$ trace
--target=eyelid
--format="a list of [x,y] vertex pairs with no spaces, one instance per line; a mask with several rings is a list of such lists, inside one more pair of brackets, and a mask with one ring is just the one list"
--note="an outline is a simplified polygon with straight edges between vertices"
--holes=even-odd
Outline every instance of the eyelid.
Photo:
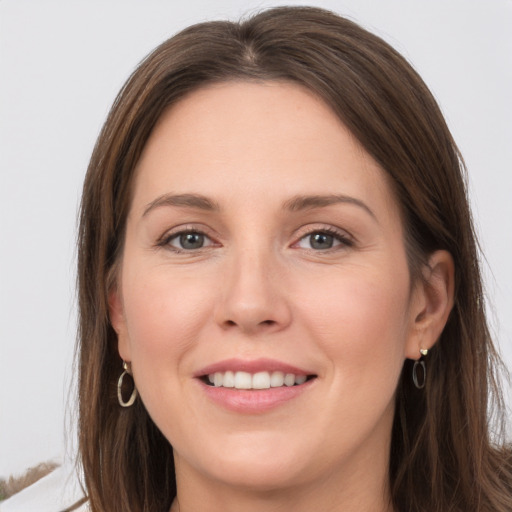
[[[170,247],[177,252],[195,252],[184,249],[180,249],[169,245],[170,240],[186,233],[198,233],[208,238],[211,243],[197,251],[210,248],[213,246],[221,246],[212,232],[212,230],[196,224],[183,224],[167,230],[156,240],[155,247]],[[291,247],[296,247],[298,243],[306,237],[316,233],[326,233],[334,237],[341,242],[341,245],[347,247],[353,246],[356,242],[355,238],[346,230],[327,224],[309,224],[299,228],[296,232]],[[313,250],[316,252],[326,252],[337,249],[331,248],[323,251]]]
[[201,249],[209,248],[216,245],[221,245],[215,241],[214,237],[210,230],[204,227],[192,224],[185,224],[183,225],[176,226],[164,232],[157,240],[155,244],[156,247],[170,247],[177,252],[194,252],[184,249],[180,249],[169,244],[170,240],[187,233],[195,233],[203,235],[211,241],[211,243]]
[[[305,238],[315,233],[325,233],[331,235],[341,242],[341,246],[350,247],[356,244],[356,240],[350,233],[343,229],[331,225],[319,224],[313,225],[309,224],[306,226],[300,227],[295,236],[295,240],[291,246],[294,247]],[[330,250],[336,250],[336,248],[334,248],[324,250],[323,252],[327,252]],[[316,252],[321,252],[323,251],[313,250]]]

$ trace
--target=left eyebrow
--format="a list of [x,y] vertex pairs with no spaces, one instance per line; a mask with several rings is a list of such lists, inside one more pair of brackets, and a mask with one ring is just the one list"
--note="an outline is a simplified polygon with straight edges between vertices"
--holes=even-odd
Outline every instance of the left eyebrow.
[[372,217],[376,222],[377,220],[376,216],[374,213],[364,202],[359,199],[349,196],[332,194],[334,195],[312,195],[296,196],[288,200],[284,204],[284,209],[294,212],[297,211],[309,209],[319,208],[341,203],[354,205],[362,209]]
[[142,215],[142,217],[146,216],[152,210],[162,207],[177,207],[192,208],[209,211],[219,211],[220,209],[218,204],[207,197],[199,194],[165,194],[157,198],[146,206]]

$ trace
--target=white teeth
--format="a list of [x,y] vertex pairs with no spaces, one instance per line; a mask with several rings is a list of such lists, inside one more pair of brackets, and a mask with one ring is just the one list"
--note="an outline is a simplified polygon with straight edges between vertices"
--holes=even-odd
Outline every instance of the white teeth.
[[223,374],[220,372],[216,372],[214,375],[214,386],[219,387],[223,385]]
[[235,375],[235,386],[233,386],[237,389],[251,389],[252,387],[252,377],[250,373],[244,372],[236,372]]
[[293,374],[286,374],[284,380],[284,384],[287,386],[293,386],[295,383],[295,375]]
[[280,387],[284,385],[284,373],[279,371],[276,371],[271,374],[270,381],[271,388],[272,387]]
[[252,388],[255,389],[266,389],[270,388],[270,376],[268,372],[259,372],[255,374],[254,374],[252,378]]
[[226,371],[228,372],[225,372],[222,385],[224,386],[222,387],[227,387],[231,388],[235,387],[235,376],[234,372],[230,371]]
[[243,390],[254,389],[266,389],[278,387],[300,385],[307,381],[307,375],[296,375],[291,373],[285,374],[279,371],[269,372],[264,371],[253,374],[241,371],[236,372],[230,371],[224,372],[216,372],[208,375],[208,381],[216,387],[221,387],[234,388]]
[[304,383],[307,379],[307,376],[303,375],[299,375],[295,377],[295,384],[299,385]]

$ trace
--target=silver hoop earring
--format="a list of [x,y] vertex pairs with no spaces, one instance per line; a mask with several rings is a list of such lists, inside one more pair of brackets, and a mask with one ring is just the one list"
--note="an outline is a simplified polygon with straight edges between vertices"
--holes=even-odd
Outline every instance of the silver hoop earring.
[[133,390],[128,401],[125,402],[122,395],[122,387],[124,378],[126,374],[131,375],[131,371],[127,362],[123,362],[123,367],[124,371],[120,376],[118,380],[117,387],[117,395],[119,404],[123,407],[128,407],[132,406],[136,399],[138,395],[138,393],[134,382]]
[[[420,359],[415,361],[413,367],[412,374],[413,382],[417,389],[422,389],[425,387],[426,381],[426,366],[424,361]],[[418,374],[418,367],[421,367],[422,371],[422,379],[420,380],[419,381]]]

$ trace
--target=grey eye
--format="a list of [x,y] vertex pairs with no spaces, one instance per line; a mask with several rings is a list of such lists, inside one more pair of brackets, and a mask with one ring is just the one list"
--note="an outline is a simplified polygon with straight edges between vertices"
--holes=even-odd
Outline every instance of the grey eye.
[[180,248],[187,250],[190,250],[202,248],[204,246],[205,238],[204,234],[193,232],[183,233],[177,237],[179,241]]
[[314,233],[309,236],[309,242],[312,249],[322,250],[329,249],[333,247],[335,241],[333,235],[328,234],[319,232],[320,233]]
[[208,236],[200,232],[194,231],[184,231],[186,232],[177,233],[167,238],[161,245],[166,245],[178,251],[192,251],[201,249],[208,246],[211,246],[213,242]]
[[304,249],[319,251],[326,251],[332,249],[352,246],[352,242],[341,234],[318,230],[318,231],[311,232],[300,239],[297,246]]

